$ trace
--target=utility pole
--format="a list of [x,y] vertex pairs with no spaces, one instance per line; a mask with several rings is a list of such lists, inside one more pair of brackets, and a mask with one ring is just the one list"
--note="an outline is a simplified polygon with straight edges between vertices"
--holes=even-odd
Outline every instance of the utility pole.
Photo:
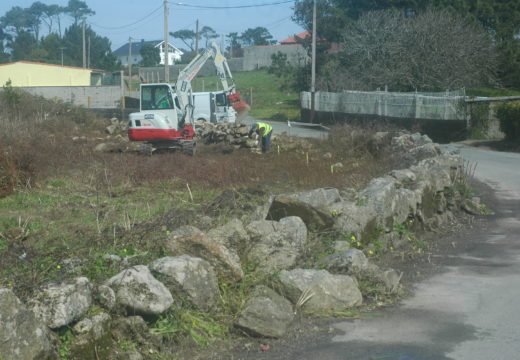
[[88,39],[88,51],[87,64],[87,68],[90,68],[91,49],[91,38],[89,34]]
[[61,65],[64,66],[64,49],[66,49],[66,47],[60,47],[61,53]]
[[197,18],[196,23],[196,32],[195,45],[195,49],[196,55],[198,55],[199,41],[199,22]]
[[311,108],[310,123],[314,123],[315,113],[315,81],[316,59],[316,0],[313,0],[313,14],[312,37],[312,60],[311,58],[312,63],[311,78]]
[[223,54],[225,53],[224,42],[224,34],[221,34],[221,53]]
[[128,66],[129,78],[131,82],[132,70],[132,58],[131,60],[132,54],[132,39],[133,38],[129,37],[129,47],[128,62]]
[[169,83],[169,55],[168,50],[169,52],[168,39],[168,0],[164,0],[164,42],[163,47],[164,53],[165,79],[165,83]]
[[85,30],[85,26],[86,26],[85,22],[85,18],[83,18],[82,31],[82,40],[83,58],[83,68],[86,68],[86,47]]

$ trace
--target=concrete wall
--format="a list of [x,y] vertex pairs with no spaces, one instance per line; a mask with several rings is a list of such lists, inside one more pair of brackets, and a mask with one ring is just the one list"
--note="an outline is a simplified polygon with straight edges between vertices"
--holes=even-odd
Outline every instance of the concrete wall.
[[[404,118],[427,119],[449,121],[457,121],[466,120],[466,115],[464,105],[465,96],[455,96],[439,94],[404,93],[397,93],[381,91],[370,92],[356,91],[345,91],[336,93],[328,92],[315,92],[315,111],[345,114],[372,115],[399,118]],[[302,92],[300,97],[301,101],[301,107],[304,109],[311,109],[311,94],[308,92]]]
[[304,66],[309,60],[307,53],[302,45],[275,45],[273,46],[253,46],[244,48],[243,67],[242,65],[243,71],[247,71],[259,69],[264,67],[268,67],[272,64],[271,56],[279,52],[287,55],[287,59],[290,64],[296,66]]
[[15,87],[58,86],[89,86],[91,83],[91,70],[87,69],[65,66],[28,62],[17,62],[0,65],[0,84],[2,85],[11,79],[11,85]]
[[[21,89],[34,95],[43,97],[47,99],[63,101],[64,102],[87,108],[112,109],[120,107],[120,103],[122,95],[121,87],[117,86],[79,86],[75,87],[24,87]],[[130,95],[127,91],[124,95],[128,96]]]

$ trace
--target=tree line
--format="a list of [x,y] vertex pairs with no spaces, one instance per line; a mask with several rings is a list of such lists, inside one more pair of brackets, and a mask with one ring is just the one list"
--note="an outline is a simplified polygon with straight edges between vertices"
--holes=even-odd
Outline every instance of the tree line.
[[[387,86],[392,90],[407,91],[420,90],[441,91],[458,87],[504,87],[520,89],[520,2],[516,0],[480,0],[317,0],[317,36],[327,40],[318,42],[317,72],[320,86],[324,91],[351,88],[372,90]],[[312,29],[312,0],[296,0],[293,20],[308,29]],[[340,44],[337,52],[327,51],[332,43]],[[305,74],[299,77],[308,86],[309,77]],[[310,39],[302,42],[310,49]]]
[[[248,46],[271,45],[276,43],[271,34],[265,27],[258,27],[254,28],[248,28],[240,34],[237,32],[232,32],[226,35],[228,45],[225,49],[231,57],[239,57],[243,55],[242,48],[244,46]],[[188,29],[182,29],[175,32],[170,32],[170,36],[171,36],[180,40],[187,46],[189,52],[194,52],[197,41],[199,39],[199,48],[207,48],[212,40],[217,39],[219,36],[215,30],[208,26],[203,26],[197,35],[195,31]]]
[[[82,20],[96,13],[82,0],[69,0],[67,6],[47,5],[39,1],[34,2],[30,7],[24,8],[15,5],[0,18],[0,63],[24,60],[75,66],[83,66],[83,57]],[[87,23],[85,31],[87,42],[88,63],[89,67],[111,71],[120,69],[121,65],[116,56],[112,53],[110,40],[95,33]],[[266,28],[262,27],[248,29],[241,33],[235,32],[230,33],[226,36],[228,44],[227,51],[236,57],[242,55],[242,46],[261,45],[268,45],[276,42]],[[174,38],[181,40],[188,47],[182,62],[188,62],[195,54],[195,44],[198,39],[199,50],[207,48],[210,42],[219,37],[216,31],[208,26],[203,26],[198,33],[189,29],[182,29],[168,34]],[[145,66],[154,66],[160,62],[159,49],[150,44],[146,44],[139,50],[143,59],[140,65]],[[72,24],[64,29],[62,25],[65,18],[72,20]]]
[[[47,5],[37,1],[27,8],[23,8],[15,5],[0,18],[0,62],[25,60],[59,64],[78,66],[83,66],[83,56],[82,19],[95,14],[83,0],[69,0],[67,6]],[[90,26],[86,26],[85,36],[89,44],[88,49],[89,67],[107,70],[109,71],[118,69],[120,65],[115,55],[112,54],[110,40],[95,33]],[[73,24],[63,29],[62,24],[65,17],[71,18]]]

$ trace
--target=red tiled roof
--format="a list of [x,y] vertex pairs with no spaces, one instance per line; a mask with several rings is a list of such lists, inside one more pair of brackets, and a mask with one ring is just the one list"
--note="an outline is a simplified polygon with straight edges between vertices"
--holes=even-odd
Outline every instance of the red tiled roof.
[[286,39],[280,41],[280,44],[290,44],[298,42],[296,38],[303,39],[311,35],[312,34],[308,31],[305,31],[300,33]]
[[[286,39],[280,41],[281,46],[282,45],[287,45],[300,43],[298,41],[306,38],[312,35],[313,34],[309,31],[305,31],[300,33]],[[317,41],[322,41],[325,39],[318,37],[317,36]]]

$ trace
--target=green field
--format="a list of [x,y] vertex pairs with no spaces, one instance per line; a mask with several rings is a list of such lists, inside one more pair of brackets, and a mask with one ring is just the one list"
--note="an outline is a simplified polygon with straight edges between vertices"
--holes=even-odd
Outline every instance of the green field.
[[466,95],[468,96],[487,97],[492,97],[513,96],[520,96],[520,91],[510,90],[506,89],[484,88],[472,88],[466,90]]
[[[281,79],[267,72],[267,70],[257,70],[259,71],[235,72],[234,76],[238,91],[240,91],[243,100],[251,105],[250,116],[261,119],[281,120],[279,121],[291,120],[295,121],[300,119],[299,104],[299,93],[293,90],[281,90],[283,83]],[[220,82],[216,76],[210,76],[208,77],[198,77],[193,80],[192,84],[194,91],[212,91],[222,89]]]

